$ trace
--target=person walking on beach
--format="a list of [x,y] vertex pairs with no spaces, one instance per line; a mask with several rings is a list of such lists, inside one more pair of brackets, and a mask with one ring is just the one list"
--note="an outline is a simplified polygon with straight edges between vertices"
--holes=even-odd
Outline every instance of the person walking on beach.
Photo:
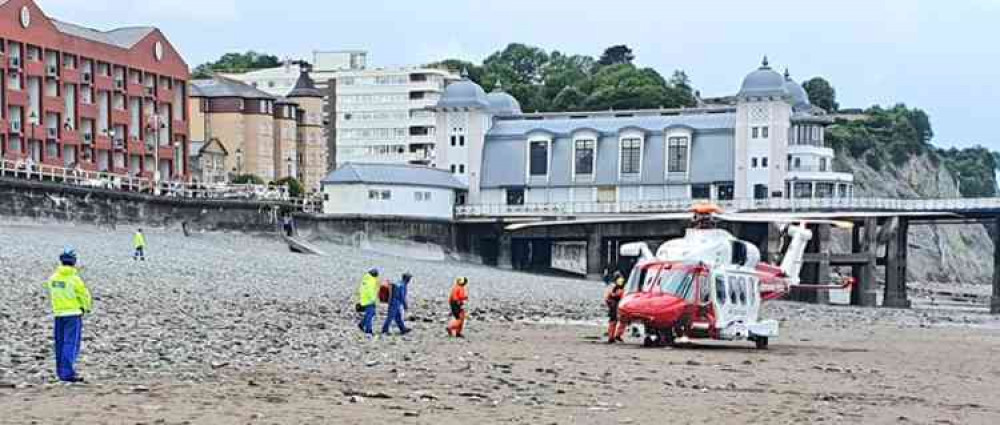
[[61,264],[49,280],[44,283],[44,287],[48,290],[54,318],[54,352],[56,364],[56,372],[59,380],[65,382],[83,382],[83,378],[76,373],[75,365],[79,355],[82,338],[83,315],[92,312],[92,297],[80,276],[76,267],[77,259],[76,253],[72,248],[66,247],[59,258]]
[[373,335],[373,324],[376,314],[376,306],[378,299],[379,286],[378,281],[379,271],[374,268],[366,273],[362,278],[361,284],[359,288],[359,300],[358,304],[361,310],[364,314],[358,325],[360,330],[370,337]]
[[619,321],[618,306],[625,293],[624,289],[625,285],[625,280],[620,272],[615,272],[612,284],[605,293],[605,303],[608,309],[608,315],[609,319],[608,326],[608,343],[623,342],[622,337],[625,330],[625,324]]
[[468,278],[461,277],[456,280],[449,297],[449,302],[452,318],[447,328],[448,334],[453,337],[464,338],[463,332],[466,316],[465,304],[468,299],[468,292],[467,290]]
[[408,310],[407,299],[408,284],[412,281],[412,275],[408,273],[404,273],[399,281],[392,285],[389,299],[388,314],[382,327],[382,334],[387,335],[393,322],[399,328],[401,336],[409,333],[410,329],[405,326],[404,321],[404,315],[406,310]]
[[144,253],[146,245],[146,240],[143,233],[140,227],[136,232],[133,237],[133,244],[135,249],[133,259],[145,261],[145,257]]

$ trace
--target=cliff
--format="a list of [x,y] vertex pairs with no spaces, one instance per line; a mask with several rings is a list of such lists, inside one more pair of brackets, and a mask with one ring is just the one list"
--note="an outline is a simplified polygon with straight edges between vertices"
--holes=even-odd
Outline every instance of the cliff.
[[[992,274],[993,249],[989,234],[983,225],[963,224],[923,225],[911,226],[909,233],[908,280],[912,282],[953,282],[986,284],[991,282]],[[913,154],[899,164],[885,165],[876,170],[871,159],[863,160],[838,153],[837,167],[855,175],[855,197],[919,198],[959,198],[959,192],[954,175],[932,150],[919,154]]]

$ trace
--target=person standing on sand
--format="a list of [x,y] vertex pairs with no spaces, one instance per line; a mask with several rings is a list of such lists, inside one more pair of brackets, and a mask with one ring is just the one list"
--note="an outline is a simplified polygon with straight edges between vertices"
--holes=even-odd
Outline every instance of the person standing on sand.
[[135,249],[133,259],[145,261],[144,251],[146,246],[146,241],[143,233],[140,227],[136,232],[133,237],[133,244]]
[[378,299],[378,292],[379,288],[378,279],[379,273],[377,269],[373,268],[363,276],[359,290],[359,305],[364,314],[358,325],[359,329],[370,337],[373,336],[373,324],[376,314],[376,306]]
[[468,294],[467,290],[468,278],[461,277],[455,280],[456,282],[451,291],[449,298],[449,302],[452,318],[447,328],[448,334],[453,337],[464,338],[463,332],[466,316],[466,312],[464,306],[468,299]]
[[404,315],[406,310],[408,310],[407,299],[408,284],[412,281],[412,275],[408,273],[404,273],[399,281],[391,286],[391,290],[389,302],[388,313],[383,325],[381,334],[385,335],[389,334],[389,330],[392,323],[395,323],[399,329],[401,335],[405,335],[411,331],[404,325]]
[[616,272],[613,279],[613,283],[606,292],[605,297],[605,303],[608,309],[609,324],[608,327],[608,343],[623,342],[622,337],[625,330],[625,324],[619,321],[618,307],[620,302],[624,295],[625,280],[620,272]]
[[76,267],[77,255],[72,248],[66,247],[59,258],[61,264],[50,278],[44,285],[49,293],[54,319],[54,352],[56,363],[56,372],[60,381],[67,382],[83,382],[83,378],[78,376],[75,369],[75,364],[78,358],[82,339],[82,317],[92,311],[92,298],[90,293],[79,275]]

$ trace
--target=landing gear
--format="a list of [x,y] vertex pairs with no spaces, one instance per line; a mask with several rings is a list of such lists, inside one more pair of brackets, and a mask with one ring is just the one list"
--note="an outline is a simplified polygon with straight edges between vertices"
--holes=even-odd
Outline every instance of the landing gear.
[[643,346],[646,347],[665,347],[674,345],[674,335],[672,330],[654,330],[652,333],[648,333],[644,339]]
[[754,342],[757,349],[767,349],[768,345],[768,338],[766,337],[754,336],[749,338],[751,339],[750,340]]

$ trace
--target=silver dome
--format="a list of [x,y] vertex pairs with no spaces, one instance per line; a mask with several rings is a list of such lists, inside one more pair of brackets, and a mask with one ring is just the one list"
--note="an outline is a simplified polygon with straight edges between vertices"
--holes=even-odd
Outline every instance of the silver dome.
[[789,95],[785,82],[785,78],[779,73],[770,68],[766,56],[761,67],[747,75],[743,81],[739,95],[742,97],[772,97],[770,96],[783,97]]
[[442,108],[477,108],[486,109],[491,107],[483,88],[463,75],[463,79],[446,87],[444,93],[435,107]]

